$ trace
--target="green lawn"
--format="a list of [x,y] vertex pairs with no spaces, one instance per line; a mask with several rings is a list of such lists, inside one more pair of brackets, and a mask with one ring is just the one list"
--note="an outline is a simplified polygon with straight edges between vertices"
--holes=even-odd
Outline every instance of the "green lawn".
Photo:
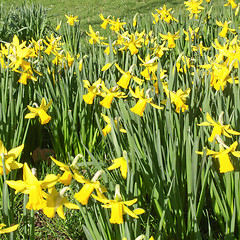
[[179,5],[183,5],[183,1],[177,0],[170,0],[166,3],[166,1],[152,0],[123,0],[119,1],[105,0],[94,0],[90,1],[72,0],[70,5],[67,0],[28,0],[7,0],[9,1],[4,0],[2,3],[4,7],[17,6],[25,2],[29,4],[33,3],[36,4],[41,4],[49,9],[48,14],[53,23],[59,20],[66,20],[65,15],[66,14],[78,15],[82,25],[82,30],[87,30],[90,23],[94,28],[94,25],[98,25],[102,22],[98,15],[102,13],[105,16],[111,15],[123,19],[127,17],[132,17],[137,13],[145,15],[151,12],[155,12],[155,9],[162,7],[165,3],[169,9],[171,6],[176,12]]

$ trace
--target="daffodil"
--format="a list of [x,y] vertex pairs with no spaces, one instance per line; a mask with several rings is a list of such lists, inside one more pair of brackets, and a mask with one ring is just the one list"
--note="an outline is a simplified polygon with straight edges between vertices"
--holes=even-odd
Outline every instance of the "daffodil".
[[162,109],[164,108],[157,105],[152,102],[152,98],[150,98],[148,94],[149,94],[150,89],[146,91],[146,97],[144,94],[144,89],[140,90],[138,85],[135,90],[135,92],[129,87],[130,92],[134,98],[138,98],[139,99],[136,105],[130,109],[130,110],[136,114],[137,114],[142,117],[143,115],[143,113],[147,103],[149,103],[154,107],[158,109]]
[[111,208],[111,214],[110,223],[115,224],[119,224],[123,223],[123,215],[126,214],[127,214],[134,218],[139,218],[137,215],[141,214],[145,212],[143,209],[136,209],[133,211],[132,211],[126,206],[130,206],[136,203],[137,202],[137,198],[127,201],[123,201],[120,193],[120,189],[119,185],[116,185],[115,195],[114,200],[110,200],[106,198],[103,194],[98,194],[98,196],[94,195],[92,195],[96,200],[101,202],[105,204],[101,206],[104,208]]
[[18,81],[18,82],[23,84],[25,85],[27,84],[27,80],[30,79],[34,81],[37,81],[37,79],[34,75],[33,77],[33,71],[29,62],[28,63],[22,66],[23,71],[20,71],[16,69],[14,71],[22,74],[21,75],[21,76],[19,80]]
[[43,194],[43,189],[50,188],[54,186],[57,182],[59,177],[53,174],[50,174],[46,176],[44,180],[38,181],[37,179],[29,168],[27,163],[24,163],[23,170],[23,181],[21,180],[15,181],[11,180],[7,180],[6,183],[12,188],[16,190],[15,193],[16,195],[19,191],[25,194],[29,194],[29,200],[26,206],[27,209],[31,209],[38,210],[43,208],[46,206],[46,202],[43,198],[44,192]]
[[111,25],[110,29],[118,33],[118,32],[121,30],[119,29],[124,30],[123,27],[124,24],[125,26],[126,22],[121,22],[119,18],[116,20],[115,20],[113,16],[113,20],[112,18],[109,22],[110,26]]
[[145,31],[140,32],[142,33],[135,32],[135,34],[132,33],[130,36],[130,39],[129,37],[125,37],[125,41],[123,43],[124,47],[120,48],[119,51],[121,51],[129,49],[131,53],[131,55],[137,54],[139,51],[138,49],[142,47],[142,43],[144,42],[144,38],[143,37],[145,33]]
[[58,181],[63,184],[66,185],[70,185],[72,178],[78,179],[77,180],[78,182],[82,182],[83,184],[83,179],[84,179],[82,175],[80,175],[78,170],[77,163],[78,159],[83,155],[79,154],[74,158],[74,159],[71,165],[69,167],[68,165],[63,163],[59,161],[58,161],[52,157],[51,158],[51,159],[55,164],[59,166],[62,171],[64,171],[63,175],[60,177]]
[[74,23],[80,21],[76,19],[79,17],[77,16],[74,17],[73,15],[68,16],[66,15],[64,16],[68,19],[67,23],[70,25],[74,25]]
[[22,67],[29,64],[27,60],[30,54],[30,48],[26,47],[26,42],[22,42],[21,45],[18,38],[16,35],[14,35],[13,40],[11,44],[6,44],[7,46],[7,56],[9,60],[10,58],[11,64],[10,62],[9,67],[13,69],[13,72],[21,66]]
[[[234,168],[231,162],[228,154],[231,152],[234,156],[239,158],[240,156],[240,151],[235,151],[238,144],[236,140],[230,147],[229,147],[224,144],[221,140],[220,138],[217,138],[220,143],[219,145],[220,149],[220,151],[218,152],[207,149],[206,156],[212,155],[213,158],[218,158],[220,167],[219,169],[221,174],[222,173],[228,172],[234,170]],[[203,155],[203,152],[199,152],[197,151],[196,153]]]
[[48,35],[46,38],[47,39],[42,41],[46,44],[47,47],[44,52],[48,55],[50,55],[51,52],[60,50],[61,41],[61,37],[57,37],[55,38],[52,33],[49,39]]
[[187,73],[187,69],[190,69],[190,67],[194,67],[195,66],[191,64],[192,60],[186,56],[184,56],[181,54],[180,54],[176,61],[176,64],[177,72],[184,72],[185,74]]
[[123,153],[123,157],[121,157],[113,160],[112,159],[113,163],[109,168],[108,166],[108,170],[113,170],[119,168],[120,168],[121,174],[124,179],[128,178],[127,177],[127,173],[128,169],[127,164],[127,153],[124,149]]
[[218,123],[216,123],[210,116],[208,112],[206,115],[207,122],[203,122],[197,125],[200,126],[213,126],[212,134],[211,135],[208,139],[212,143],[215,137],[216,136],[221,136],[222,134],[227,137],[229,138],[233,137],[229,134],[236,135],[240,135],[240,133],[231,129],[230,126],[231,125],[223,125],[223,119],[222,121],[223,113],[225,112],[221,112]]
[[233,9],[237,7],[237,5],[234,0],[226,0],[229,2],[227,3],[223,6],[227,6],[231,5],[231,6]]
[[[93,180],[85,179],[83,180],[84,184],[84,185],[79,192],[74,194],[75,199],[81,203],[82,205],[86,205],[88,202],[90,196],[94,190],[95,189],[100,191],[101,192],[106,192],[106,188],[102,186],[101,185],[99,181],[97,181],[97,180],[103,171],[104,170],[99,170],[94,176],[92,179]],[[77,179],[76,179],[77,181],[79,180]]]
[[[109,117],[101,113],[101,114],[103,118],[107,123],[106,127],[103,129],[102,130],[104,137],[110,132],[112,127],[111,125],[111,121]],[[119,131],[123,133],[126,133],[127,131],[121,127],[121,124],[119,127]],[[118,122],[120,119],[119,117],[117,122],[116,118],[114,121],[115,126],[117,127]]]
[[186,6],[188,11],[190,11],[190,14],[189,15],[191,20],[195,14],[195,19],[199,18],[198,17],[199,12],[200,13],[202,9],[205,9],[201,6],[200,5],[202,4],[203,0],[190,0],[188,1],[184,1],[185,6]]
[[24,145],[23,144],[18,147],[14,148],[9,151],[7,151],[3,144],[1,140],[0,141],[0,175],[3,175],[3,171],[2,156],[3,154],[5,164],[6,174],[7,174],[12,171],[10,170],[22,168],[23,164],[16,161],[13,161],[18,158],[18,157],[22,151],[24,147]]
[[167,47],[165,47],[166,41],[165,41],[161,44],[163,45],[159,45],[155,44],[154,49],[153,47],[154,53],[155,55],[160,58],[163,56],[165,50],[166,51],[170,49]]
[[185,35],[186,35],[186,36],[185,40],[188,41],[189,41],[189,34],[192,41],[194,40],[194,38],[197,39],[198,38],[198,34],[197,36],[199,29],[199,27],[197,27],[197,28],[193,30],[191,27],[192,26],[189,26],[188,31],[183,30]]
[[[164,88],[164,90],[166,94],[170,99],[171,103],[174,103],[176,106],[176,112],[179,113],[181,108],[182,113],[188,109],[188,105],[184,104],[186,103],[186,98],[190,93],[190,88],[184,91],[181,89],[180,89],[176,92],[174,92],[167,89],[169,88]],[[167,101],[167,99],[160,102],[163,104],[166,105]]]
[[64,196],[65,192],[70,188],[66,187],[62,188],[59,193],[57,191],[55,187],[55,186],[51,188],[49,190],[49,194],[47,194],[46,199],[46,205],[43,209],[44,214],[48,217],[50,218],[54,218],[56,211],[60,217],[63,219],[67,219],[66,218],[64,214],[63,205],[68,208],[71,209],[79,209],[79,206],[68,201],[66,196]]
[[89,27],[89,32],[91,33],[86,32],[91,38],[89,39],[89,43],[92,44],[99,43],[100,45],[100,41],[106,39],[106,38],[100,36],[98,31],[96,32],[94,32],[90,24]]
[[[210,85],[214,87],[217,91],[219,91],[221,87],[222,91],[223,91],[227,83],[228,82],[232,83],[232,78],[230,75],[231,69],[228,67],[231,67],[224,64],[221,64],[213,63],[212,68],[211,76],[211,80]],[[238,83],[238,81],[235,81],[235,83]]]
[[97,81],[92,84],[92,87],[89,81],[87,80],[83,80],[84,84],[84,87],[88,89],[88,93],[85,95],[83,95],[83,100],[88,104],[93,104],[93,102],[94,98],[98,95],[104,97],[105,95],[100,89],[101,84],[102,86],[102,81],[103,80],[99,79]]
[[19,225],[19,224],[14,225],[10,227],[6,228],[3,229],[3,227],[7,226],[3,223],[1,223],[0,226],[0,234],[3,234],[12,232],[16,230],[17,230],[17,229]]
[[103,81],[102,85],[102,89],[106,92],[106,95],[102,101],[100,101],[100,103],[103,107],[108,108],[110,108],[112,102],[114,98],[114,97],[119,98],[125,98],[128,96],[123,92],[118,91],[120,87],[116,86],[109,89],[107,89]]
[[105,19],[103,15],[101,13],[99,16],[103,22],[101,25],[102,28],[105,29],[106,29],[106,28],[110,21],[110,16],[109,16]]
[[159,19],[163,20],[168,23],[172,20],[173,21],[179,22],[178,21],[178,20],[173,17],[170,12],[173,9],[171,8],[167,10],[166,7],[166,5],[165,5],[159,9],[156,9],[157,13],[158,14],[153,14],[152,12],[152,14],[154,18],[154,19],[153,23],[156,24],[159,20]]
[[158,66],[158,62],[155,61],[159,58],[157,57],[153,57],[155,58],[150,59],[150,54],[148,54],[145,58],[145,60],[143,60],[139,55],[138,57],[142,63],[142,64],[139,65],[146,67],[145,68],[140,74],[147,80],[151,80],[149,79],[156,80],[157,80],[157,77],[155,73],[157,70]]
[[179,31],[174,34],[170,34],[172,33],[168,32],[167,35],[164,35],[160,33],[160,37],[161,36],[163,41],[167,40],[168,42],[168,48],[175,48],[176,44],[175,44],[174,40],[176,40],[180,38],[179,33]]
[[42,101],[40,107],[36,106],[38,107],[35,108],[28,105],[27,108],[32,112],[25,115],[26,120],[27,119],[36,118],[34,117],[39,116],[41,124],[45,124],[49,122],[51,120],[51,116],[50,116],[46,113],[48,109],[51,105],[52,103],[52,99],[47,105],[45,98],[42,98]]
[[74,59],[68,51],[66,53],[66,59],[69,67],[72,66],[72,65],[74,61]]
[[232,22],[231,21],[229,22],[225,21],[224,23],[221,22],[216,20],[217,25],[224,28],[222,30],[219,34],[219,36],[225,38],[228,31],[229,31],[235,34],[237,32],[235,31],[237,30],[228,28],[228,24]]
[[196,46],[190,46],[192,47],[192,51],[199,51],[200,55],[202,56],[203,55],[203,51],[206,51],[210,49],[209,47],[204,47],[202,43],[202,41]]
[[120,79],[117,83],[119,86],[125,89],[127,89],[130,81],[132,79],[139,84],[142,85],[142,84],[144,80],[141,79],[137,77],[132,74],[132,70],[134,66],[133,64],[127,72],[126,72],[121,69],[118,64],[115,63],[116,68],[117,68],[122,75]]

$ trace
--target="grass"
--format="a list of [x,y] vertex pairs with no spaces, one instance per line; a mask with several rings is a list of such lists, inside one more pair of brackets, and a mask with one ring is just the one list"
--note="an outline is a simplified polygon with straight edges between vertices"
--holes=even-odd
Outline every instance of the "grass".
[[65,14],[78,15],[81,22],[81,27],[84,31],[88,30],[88,26],[90,23],[93,27],[100,24],[101,20],[98,15],[102,13],[105,16],[111,15],[122,19],[132,17],[137,13],[144,15],[150,14],[150,12],[154,12],[156,8],[161,8],[165,3],[168,7],[173,7],[173,9],[178,9],[178,7],[183,5],[183,1],[177,0],[170,0],[166,3],[165,1],[153,0],[124,0],[120,1],[104,0],[103,1],[97,0],[88,1],[72,0],[70,4],[68,0],[42,0],[44,1],[36,0],[29,0],[25,1],[21,0],[13,0],[7,1],[6,0],[2,1],[4,8],[9,8],[12,6],[17,6],[24,3],[31,4],[40,4],[49,9],[48,14],[54,25],[58,20],[66,21]]

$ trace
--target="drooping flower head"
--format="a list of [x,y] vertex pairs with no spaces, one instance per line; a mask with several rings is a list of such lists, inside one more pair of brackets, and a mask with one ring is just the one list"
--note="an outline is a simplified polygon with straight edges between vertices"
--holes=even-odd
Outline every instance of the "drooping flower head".
[[18,157],[22,151],[24,147],[24,145],[23,144],[18,147],[14,148],[9,151],[7,151],[3,144],[1,140],[0,141],[0,175],[3,175],[3,168],[2,161],[2,157],[4,157],[4,158],[6,173],[7,174],[10,172],[12,171],[10,170],[22,168],[23,164],[16,161],[13,161],[18,158]]
[[[84,183],[84,185],[79,192],[74,194],[75,199],[83,205],[86,205],[88,202],[90,196],[94,190],[95,189],[100,191],[101,192],[106,192],[106,188],[102,186],[101,185],[99,181],[97,181],[97,180],[103,171],[104,170],[99,170],[94,176],[92,179],[93,180],[85,179],[84,179],[79,182]],[[78,179],[75,180],[79,181]]]
[[64,171],[63,175],[60,177],[58,181],[63,184],[66,185],[70,185],[72,178],[78,179],[76,180],[79,182],[84,182],[84,177],[80,174],[79,173],[77,165],[76,165],[79,158],[83,156],[80,154],[78,154],[74,159],[71,165],[69,167],[68,165],[63,163],[59,161],[58,161],[52,157],[51,158],[51,159],[55,164],[59,166],[62,171]]
[[119,224],[123,223],[123,215],[126,214],[127,214],[134,218],[139,218],[137,215],[141,214],[145,212],[144,210],[139,208],[134,210],[135,211],[131,211],[127,206],[130,206],[137,202],[137,198],[127,201],[123,201],[120,193],[120,189],[119,185],[116,185],[115,194],[114,200],[107,199],[104,195],[99,192],[98,191],[98,196],[94,195],[92,195],[96,200],[101,202],[105,204],[101,206],[105,208],[111,208],[111,214],[110,223],[115,224]]
[[65,192],[70,188],[66,187],[62,188],[59,193],[57,191],[55,187],[55,186],[51,188],[49,190],[49,194],[47,194],[46,199],[46,205],[43,209],[44,214],[48,217],[50,218],[54,218],[56,211],[60,217],[63,219],[67,219],[66,218],[64,214],[63,206],[64,206],[70,209],[79,209],[79,206],[68,201],[66,196],[64,196]]
[[50,174],[45,177],[44,180],[38,181],[38,180],[30,169],[27,163],[24,163],[23,170],[23,181],[21,180],[16,181],[10,180],[5,182],[10,186],[10,187],[16,190],[15,193],[21,192],[29,195],[29,200],[25,207],[28,209],[32,209],[37,210],[45,208],[46,202],[43,198],[44,192],[43,194],[43,189],[50,188],[54,186],[57,182],[59,177],[53,174]]
[[[101,115],[107,124],[103,130],[102,128],[102,130],[104,137],[110,132],[112,128],[111,123],[111,121],[109,117],[108,116],[101,113]],[[119,126],[119,131],[123,133],[126,133],[127,131],[125,129],[124,130],[120,124]],[[120,116],[117,121],[117,119],[114,120],[114,123],[117,129],[118,126],[118,121],[120,120]]]
[[[219,160],[219,169],[220,173],[224,173],[227,172],[235,170],[230,160],[229,153],[231,152],[234,156],[239,158],[240,156],[240,151],[235,151],[238,144],[238,142],[236,141],[229,147],[226,145],[224,143],[220,138],[218,135],[217,139],[219,143],[220,152],[219,150],[219,152],[207,149],[206,155],[212,155],[213,158],[218,158]],[[196,153],[203,155],[203,152],[201,152],[197,151]]]
[[212,134],[211,135],[208,139],[212,143],[215,137],[216,136],[221,136],[222,134],[227,137],[230,138],[231,138],[231,136],[230,134],[236,135],[240,135],[240,133],[231,129],[230,126],[231,125],[225,125],[224,126],[222,118],[224,113],[225,112],[221,112],[220,116],[219,114],[219,119],[218,123],[213,120],[207,112],[206,116],[207,122],[203,122],[197,125],[200,126],[213,126]]
[[51,116],[50,116],[46,113],[48,109],[51,105],[52,103],[52,99],[47,105],[45,98],[42,98],[42,101],[40,107],[36,106],[38,107],[35,108],[28,105],[27,108],[32,112],[25,115],[26,120],[27,119],[36,118],[34,117],[39,116],[41,124],[45,124],[49,122],[51,120]]
[[124,149],[123,153],[123,157],[121,157],[113,160],[112,159],[113,163],[109,168],[108,166],[108,170],[113,170],[119,168],[120,168],[121,174],[124,179],[128,178],[127,177],[128,166],[126,165],[128,165],[127,161],[128,157],[127,159],[127,153]]

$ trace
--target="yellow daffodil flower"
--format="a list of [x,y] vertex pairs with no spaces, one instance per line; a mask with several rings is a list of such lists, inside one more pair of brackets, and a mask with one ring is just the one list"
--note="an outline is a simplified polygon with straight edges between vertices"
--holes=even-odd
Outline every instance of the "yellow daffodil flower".
[[123,153],[123,157],[121,157],[113,160],[112,159],[113,163],[110,167],[106,168],[109,170],[113,170],[119,168],[120,168],[121,174],[124,179],[128,178],[127,177],[127,172],[128,168],[127,163],[127,153],[124,149]]
[[190,36],[192,41],[194,41],[194,39],[198,39],[198,34],[197,36],[199,29],[199,27],[198,27],[195,29],[193,30],[189,25],[188,31],[183,30],[185,35],[186,35],[186,36],[185,40],[188,41],[189,41],[189,34]]
[[51,55],[49,54],[53,51],[57,51],[60,50],[61,41],[61,37],[57,37],[55,38],[52,33],[49,39],[48,35],[46,38],[47,40],[48,41],[44,40],[43,41],[47,46],[46,50],[44,52],[49,55]]
[[116,68],[118,69],[121,74],[123,74],[120,79],[117,83],[119,86],[125,89],[127,89],[131,78],[140,85],[142,85],[142,84],[144,80],[141,79],[137,77],[132,75],[132,70],[134,66],[134,65],[131,66],[129,70],[129,71],[126,72],[121,69],[118,64],[115,63]]
[[237,5],[234,0],[226,0],[229,2],[223,6],[227,6],[231,5],[231,6],[234,10],[237,6]]
[[180,38],[179,33],[179,31],[174,34],[170,34],[172,33],[168,32],[167,35],[164,35],[160,33],[160,37],[161,36],[163,41],[167,40],[168,42],[168,48],[175,48],[176,44],[175,44],[174,40],[176,40]]
[[83,80],[84,84],[84,87],[88,89],[88,93],[85,95],[83,95],[83,100],[88,104],[93,104],[93,102],[94,98],[98,95],[104,97],[105,95],[105,93],[100,90],[100,86],[102,85],[102,81],[103,80],[99,79],[97,81],[92,84],[92,87],[89,81],[87,80]]
[[101,25],[102,28],[105,29],[106,29],[106,28],[110,21],[110,16],[109,16],[105,19],[103,15],[104,14],[100,14],[99,16],[103,22]]
[[178,21],[178,20],[173,17],[170,12],[173,9],[171,8],[167,10],[166,7],[166,5],[165,5],[159,9],[156,9],[157,13],[158,14],[153,14],[152,12],[152,14],[155,20],[153,22],[155,25],[159,20],[159,19],[163,20],[168,23],[172,20],[173,21],[179,22]]
[[[75,199],[81,203],[82,205],[86,205],[88,202],[90,196],[94,190],[95,189],[97,189],[102,192],[106,192],[106,188],[100,185],[100,182],[98,181],[97,180],[103,171],[104,170],[99,170],[94,176],[92,179],[93,180],[85,179],[84,180],[84,185],[79,192],[74,194]],[[77,181],[79,180],[77,179],[76,179]]]
[[200,13],[202,9],[205,9],[201,6],[200,5],[202,4],[203,0],[190,0],[188,1],[184,1],[185,6],[186,6],[188,11],[190,11],[190,14],[189,15],[191,20],[195,14],[195,19],[199,18],[198,17],[199,12]]
[[163,55],[165,50],[166,51],[170,49],[166,47],[165,48],[166,41],[164,41],[162,45],[157,45],[155,42],[155,45],[153,49],[154,50],[154,54],[158,57],[161,58]]
[[24,145],[23,144],[18,147],[14,148],[9,151],[7,151],[3,144],[1,140],[0,141],[0,175],[3,175],[3,170],[2,157],[2,153],[3,155],[5,164],[6,174],[7,174],[12,171],[10,170],[22,168],[23,164],[16,161],[13,161],[18,158],[18,157],[22,151],[24,147]]
[[69,167],[68,165],[63,163],[59,161],[58,161],[52,157],[51,158],[51,159],[54,163],[60,167],[60,170],[64,171],[63,175],[60,177],[58,181],[63,184],[66,185],[70,185],[72,178],[78,179],[76,180],[79,182],[84,182],[83,179],[84,179],[82,175],[80,174],[79,173],[77,165],[76,165],[79,158],[83,156],[80,154],[78,154],[74,159],[71,165]]
[[27,108],[32,112],[25,115],[26,120],[27,119],[36,118],[34,117],[39,116],[41,124],[45,124],[49,122],[51,120],[51,116],[50,116],[46,113],[48,109],[51,105],[52,103],[52,99],[47,105],[45,98],[42,98],[42,101],[40,107],[36,106],[38,107],[35,108],[28,105]]
[[[231,162],[228,154],[231,152],[234,156],[239,158],[240,156],[240,151],[235,151],[238,144],[236,140],[230,147],[226,146],[220,139],[220,145],[219,143],[220,149],[220,151],[218,152],[207,149],[206,156],[212,155],[213,158],[218,158],[220,167],[219,169],[221,174],[222,173],[228,172],[234,170],[233,166]],[[203,152],[199,152],[197,151],[196,153],[203,155]],[[226,149],[223,148],[225,147]]]
[[16,35],[14,35],[12,43],[8,44],[6,44],[7,48],[6,50],[7,52],[6,54],[8,58],[9,58],[11,62],[9,65],[10,68],[13,68],[13,72],[14,71],[20,67],[27,65],[28,65],[28,61],[25,60],[28,59],[28,58],[30,54],[30,48],[26,47],[26,42],[22,42],[21,45],[18,38]]
[[96,42],[100,44],[100,41],[106,39],[106,38],[100,36],[98,31],[96,32],[94,32],[90,24],[89,26],[89,32],[91,33],[86,32],[91,38],[89,39],[89,43],[91,44],[95,44]]
[[119,51],[121,51],[129,49],[131,53],[131,55],[137,54],[139,51],[138,49],[142,47],[142,43],[144,42],[144,38],[143,37],[145,33],[145,30],[140,33],[136,32],[135,33],[134,35],[133,32],[130,36],[130,39],[129,37],[125,37],[125,41],[123,43],[124,47],[120,48]]
[[43,198],[44,193],[43,193],[42,189],[50,188],[54,186],[57,182],[59,177],[52,174],[47,175],[44,180],[40,181],[39,182],[35,176],[34,176],[27,163],[24,163],[23,170],[23,181],[21,180],[16,181],[10,180],[5,182],[10,186],[10,187],[16,190],[15,193],[16,195],[19,191],[25,194],[29,194],[29,200],[26,206],[27,209],[31,209],[38,210],[44,208],[46,204],[46,202]]
[[68,51],[66,53],[66,59],[69,67],[72,66],[72,65],[74,61],[74,59]]
[[[213,63],[213,65],[211,75],[211,81],[210,85],[214,87],[217,91],[219,91],[221,87],[222,91],[223,91],[227,83],[228,82],[232,83],[232,79],[231,76],[229,76],[231,70],[230,70],[229,66],[224,65],[226,64],[221,64]],[[235,83],[238,83],[236,80]]]
[[47,194],[46,199],[46,205],[43,209],[44,214],[49,218],[54,218],[56,211],[61,219],[66,219],[63,209],[63,205],[68,208],[71,209],[79,209],[79,206],[68,201],[66,196],[64,197],[65,192],[70,188],[66,187],[62,188],[59,193],[57,191],[55,187],[55,186],[49,189],[49,194]]
[[17,229],[19,225],[19,224],[14,225],[10,227],[6,228],[3,229],[3,227],[7,226],[3,223],[1,223],[0,226],[0,234],[3,234],[12,232],[16,230],[17,230]]
[[209,47],[204,47],[201,41],[197,46],[190,46],[192,47],[192,51],[199,51],[200,55],[202,56],[203,55],[203,51],[206,51],[210,49]]
[[110,20],[109,23],[111,25],[110,29],[113,30],[113,31],[118,33],[120,30],[120,29],[124,31],[123,26],[124,24],[125,26],[126,22],[120,22],[120,21],[119,17],[116,21],[114,17],[113,17],[114,18]]
[[80,20],[77,20],[78,16],[75,16],[75,17],[72,15],[69,16],[65,15],[65,17],[69,20],[67,22],[68,24],[73,26],[75,22],[78,22]]
[[116,185],[115,195],[114,200],[110,200],[105,197],[104,195],[99,193],[98,196],[94,195],[92,195],[96,200],[101,202],[105,204],[101,206],[105,208],[110,208],[112,209],[111,214],[110,223],[115,224],[119,224],[123,223],[123,215],[126,214],[127,214],[134,218],[139,218],[137,215],[141,214],[145,212],[143,209],[136,209],[133,211],[132,211],[126,206],[130,206],[136,203],[137,202],[137,198],[134,199],[129,201],[122,201],[122,197],[120,193],[120,189],[119,185]]
[[[110,132],[112,127],[111,125],[111,121],[109,117],[101,113],[101,114],[103,118],[107,123],[106,127],[102,130],[104,137]],[[119,131],[123,133],[126,133],[127,131],[121,127],[121,124],[119,127]],[[120,120],[120,117],[117,122],[117,120],[114,120],[114,123],[117,128],[118,121]]]
[[152,102],[152,98],[149,97],[148,94],[150,90],[150,89],[146,91],[146,96],[144,96],[144,89],[140,90],[138,85],[135,90],[135,93],[129,86],[129,89],[131,93],[134,98],[139,98],[139,99],[136,105],[130,109],[130,110],[136,114],[137,114],[142,117],[143,115],[143,113],[147,103],[149,103],[154,107],[158,109],[162,109],[164,108],[157,105]]
[[[192,60],[193,59],[191,59],[186,56],[182,56],[184,55],[180,54],[176,61],[176,64],[177,72],[184,72],[185,74],[187,73],[187,69],[190,69],[190,67],[194,67],[195,66],[191,64]],[[180,66],[184,65],[183,66],[183,67]]]
[[230,125],[223,125],[222,117],[223,117],[224,112],[221,112],[218,123],[216,123],[210,116],[208,112],[206,115],[207,122],[203,122],[197,125],[200,126],[213,126],[212,134],[211,135],[208,139],[212,143],[216,135],[219,136],[223,135],[229,138],[233,137],[229,134],[236,135],[240,135],[240,132],[235,131],[230,128]]
[[145,35],[144,44],[146,47],[150,42],[151,44],[156,43],[156,41],[157,37],[154,37],[153,31],[152,30],[147,34]]
[[103,107],[108,108],[110,108],[112,102],[114,98],[114,97],[119,98],[125,98],[128,96],[123,92],[118,91],[120,87],[116,86],[109,89],[107,89],[103,81],[102,85],[102,89],[106,92],[106,95],[102,101],[100,101],[100,103]]
[[[186,98],[190,93],[190,88],[184,91],[181,89],[179,89],[176,93],[167,89],[168,88],[164,88],[164,90],[167,96],[170,97],[171,103],[174,103],[176,105],[176,109],[175,109],[177,113],[179,113],[181,108],[182,113],[188,109],[188,105],[184,104],[186,103]],[[167,99],[160,102],[165,105],[166,105],[167,101]]]
[[[23,71],[20,71],[16,69],[14,71],[22,74],[21,75],[21,76],[19,80],[18,81],[18,82],[23,84],[25,85],[27,84],[27,80],[30,79],[34,81],[37,81],[37,79],[34,75],[33,77],[33,71],[29,62],[27,64],[23,65],[22,66]],[[42,74],[38,72],[40,76]]]
[[145,58],[145,60],[143,60],[138,54],[138,57],[143,64],[140,64],[140,66],[144,66],[146,68],[141,72],[139,73],[147,80],[157,80],[157,77],[155,73],[157,70],[158,66],[158,62],[154,62],[159,58],[157,57],[153,57],[155,58],[150,59],[150,54],[148,54]]
[[216,20],[217,25],[224,28],[222,30],[219,34],[219,36],[225,38],[228,31],[229,31],[235,34],[237,32],[235,31],[237,30],[228,28],[228,24],[232,22],[231,21],[229,22],[226,21],[223,23]]

